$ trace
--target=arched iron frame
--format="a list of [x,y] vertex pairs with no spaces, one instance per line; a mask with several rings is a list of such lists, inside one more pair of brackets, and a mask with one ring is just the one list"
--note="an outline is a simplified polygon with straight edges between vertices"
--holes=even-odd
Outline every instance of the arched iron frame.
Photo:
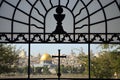
[[[1,19],[3,19],[11,21],[11,32],[7,32],[1,33],[0,31],[0,43],[24,43],[29,45],[29,51],[28,68],[28,80],[30,77],[30,48],[31,48],[30,44],[33,43],[56,43],[60,44],[60,43],[77,44],[88,44],[88,52],[89,60],[88,58],[89,66],[89,80],[90,78],[90,44],[120,44],[120,33],[109,33],[108,30],[108,23],[106,22],[111,21],[120,18],[120,15],[115,17],[109,18],[108,20],[107,15],[105,11],[105,8],[113,4],[114,3],[116,4],[119,11],[120,13],[120,6],[117,0],[113,0],[109,3],[103,6],[101,2],[101,0],[97,0],[98,3],[101,8],[91,13],[90,13],[88,8],[89,6],[94,0],[90,0],[89,3],[85,4],[84,0],[76,0],[74,7],[71,9],[68,7],[70,0],[67,0],[67,1],[66,5],[62,5],[60,4],[61,2],[62,1],[58,0],[58,4],[54,5],[52,2],[52,0],[48,0],[51,6],[51,8],[47,9],[43,0],[35,0],[35,2],[33,4],[28,0],[25,1],[31,6],[30,12],[28,13],[24,12],[22,9],[18,8],[18,7],[22,1],[23,0],[18,0],[17,4],[16,6],[12,4],[8,1],[6,0],[2,0],[0,4],[0,7],[2,7],[3,3],[5,3],[14,8],[14,12],[13,13],[12,18],[9,18],[4,16],[0,16]],[[46,29],[45,20],[47,15],[51,9],[59,7],[57,6],[59,5],[63,8],[67,9],[72,14],[73,18],[73,33],[58,34],[48,33],[47,34]],[[98,24],[100,24],[101,23],[105,23],[105,33],[91,33],[90,28],[91,30],[90,26]],[[14,22],[19,23],[25,25],[29,27],[27,33],[18,33],[13,31],[14,27]],[[103,12],[104,20],[99,21],[94,23],[91,23],[91,18],[89,17],[95,14],[100,11],[102,11]],[[23,22],[15,19],[16,12],[17,10],[23,13],[23,14],[28,16],[28,22]],[[35,6],[38,1],[40,1],[41,4],[46,12],[45,15],[41,14],[41,13]],[[43,23],[42,21],[37,19],[31,15],[34,8],[40,16],[44,18],[44,19]],[[84,7],[80,9],[78,14],[74,15],[73,12],[79,2],[81,2],[82,3]],[[84,9],[86,10],[87,16],[77,21],[76,22],[76,17],[79,16]],[[35,27],[43,30],[43,33],[32,33],[31,30],[31,26],[33,26]],[[76,33],[76,30],[84,27],[87,26],[88,28],[88,32],[86,33]],[[43,24],[44,27],[38,27],[37,25],[33,24],[31,24],[31,18],[42,24]],[[75,25],[86,19],[88,19],[88,24],[85,24],[79,27],[76,27]],[[39,41],[35,41],[36,36],[37,37],[39,38]],[[51,37],[54,38],[54,41],[50,41]],[[22,37],[23,41],[20,41],[19,38]],[[65,40],[67,38],[69,39],[66,43]],[[60,35],[58,39],[56,36],[58,35]],[[114,40],[114,38],[117,38],[117,41]],[[96,39],[99,38],[99,39],[97,42]],[[82,42],[81,39],[81,38],[83,38]],[[2,39],[5,38],[5,40]],[[112,37],[107,37],[110,36]],[[105,37],[102,37],[103,36]]]

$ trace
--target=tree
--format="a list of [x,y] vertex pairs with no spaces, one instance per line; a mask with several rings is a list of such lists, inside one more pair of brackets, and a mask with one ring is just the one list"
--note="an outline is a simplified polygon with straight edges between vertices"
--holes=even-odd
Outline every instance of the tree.
[[103,54],[105,55],[102,55],[96,58],[93,58],[95,59],[91,61],[91,71],[93,75],[97,78],[111,78],[113,74],[111,63],[111,62],[110,58],[108,54]]
[[67,69],[64,65],[60,65],[60,69],[61,73],[67,73]]
[[119,74],[118,78],[119,77],[120,79],[120,46],[119,44],[104,44],[101,46],[108,45],[108,49],[107,47],[106,49],[110,50],[106,52],[109,52],[110,56],[112,69],[114,72],[115,74],[115,71],[118,75]]
[[43,74],[50,74],[50,72],[48,66],[44,66],[43,69]]
[[[88,74],[88,69],[89,71],[88,64],[88,55],[87,55],[83,52],[79,54],[77,58],[79,59],[79,61],[81,64],[82,65],[80,71],[82,73],[85,72],[85,74]],[[82,72],[82,71],[83,71],[84,72]]]
[[11,45],[4,44],[0,44],[0,75],[2,73],[6,73],[15,72],[16,68],[16,64],[18,59],[18,55],[16,53],[15,47]]
[[[119,48],[120,50],[120,45],[116,44],[102,44],[98,46],[103,50],[99,53],[102,53],[98,56],[100,57],[96,57],[92,58],[91,63],[91,73],[92,73],[94,77],[99,78],[113,78],[114,76],[115,71],[117,74],[120,74],[120,65],[119,67],[120,63],[120,55]],[[119,75],[118,78],[120,77]]]
[[34,73],[36,73],[40,74],[41,73],[42,67],[35,67],[35,69]]

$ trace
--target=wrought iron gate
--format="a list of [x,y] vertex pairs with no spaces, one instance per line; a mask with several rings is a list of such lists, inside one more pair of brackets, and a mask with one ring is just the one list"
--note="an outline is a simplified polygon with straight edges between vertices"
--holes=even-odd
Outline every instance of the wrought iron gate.
[[[28,78],[30,78],[30,48],[31,48],[30,44],[33,43],[40,43],[38,44],[45,43],[57,43],[62,44],[60,43],[77,44],[88,44],[89,64],[90,65],[90,44],[119,44],[120,42],[120,4],[119,0],[1,0],[0,3],[0,43],[27,43],[29,46],[28,70]],[[90,66],[89,67],[89,79],[90,77]]]

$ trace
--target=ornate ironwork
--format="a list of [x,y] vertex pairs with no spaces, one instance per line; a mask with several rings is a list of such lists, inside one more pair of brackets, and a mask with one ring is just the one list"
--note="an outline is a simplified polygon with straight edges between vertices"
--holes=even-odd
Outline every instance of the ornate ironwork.
[[[120,5],[119,0],[104,0],[105,1],[107,1],[104,3],[103,0],[67,0],[63,0],[65,1],[63,5],[63,3],[62,0],[31,0],[33,1],[27,0],[16,0],[13,2],[12,3],[13,0],[1,0],[0,3],[0,10],[5,7],[4,11],[5,11],[6,7],[8,9],[13,9],[6,15],[3,14],[5,13],[1,11],[0,12],[0,21],[4,20],[4,25],[0,24],[0,43],[28,43],[29,45],[28,71],[28,78],[30,78],[30,44],[33,43],[83,43],[88,44],[89,60],[89,66],[90,64],[90,44],[93,43],[106,43],[113,44],[111,43],[119,44],[120,42],[120,32],[110,32],[109,29],[110,24],[108,23],[111,23],[116,20],[120,21],[120,14],[113,16],[115,15],[108,14],[108,11],[105,11],[109,8],[110,9],[111,8],[110,6],[114,7],[115,5],[115,9],[119,14],[120,12]],[[47,15],[55,9],[56,9],[51,16],[54,16],[54,20],[56,20],[56,22],[54,21],[57,26],[56,27],[53,31],[49,32],[49,30],[47,33],[47,29],[46,20],[48,19]],[[65,13],[67,10],[72,17],[72,30],[70,31],[65,30],[65,26],[62,24],[64,19],[66,19],[68,14]],[[97,25],[101,25],[100,26],[98,26],[103,28],[101,32],[99,32],[99,29],[95,29],[97,30],[94,32],[92,27]],[[24,29],[25,31],[22,31],[16,30],[16,26],[19,30],[21,25],[22,26],[26,27]],[[101,19],[93,19],[97,17],[93,17],[96,16],[98,17],[101,14],[98,14],[100,11],[103,18]],[[5,31],[1,30],[4,26],[11,30]],[[94,10],[91,8],[96,7],[94,4],[97,4],[99,7]],[[23,19],[21,19],[18,15],[18,13],[21,14]],[[32,31],[35,27],[37,29],[34,29],[39,31]],[[39,17],[39,18],[35,16],[36,15],[40,16]],[[21,5],[24,5],[24,7],[22,6],[21,8]],[[89,79],[90,77],[90,72],[89,74]],[[35,11],[35,15],[33,15],[34,13]],[[10,24],[8,25],[6,26],[6,24]],[[84,15],[81,14],[85,13],[84,14]],[[116,26],[111,26],[114,27]],[[90,71],[90,66],[89,69]],[[77,8],[77,12],[76,10]],[[57,25],[56,23],[57,21]]]
[[[86,3],[85,1],[81,0],[74,1],[73,6],[70,10],[69,5],[71,1],[69,0],[67,0],[66,4],[63,5],[59,4],[53,4],[53,1],[51,0],[48,1],[51,6],[50,8],[47,8],[47,6],[43,0],[37,0],[32,3],[32,2],[28,0],[24,1],[25,2],[31,7],[30,13],[29,13],[25,11],[20,8],[19,7],[20,3],[22,3],[22,1],[20,0],[16,3],[16,5],[6,0],[2,0],[0,4],[1,7],[5,5],[4,4],[8,5],[14,9],[13,13],[12,18],[11,18],[4,16],[0,15],[0,19],[2,19],[6,20],[11,21],[11,32],[7,33],[8,32],[4,32],[4,36],[2,31],[2,33],[0,33],[0,41],[3,42],[10,42],[29,43],[30,40],[30,43],[39,43],[37,42],[44,43],[65,43],[102,43],[119,43],[120,41],[119,37],[119,33],[109,33],[108,30],[108,22],[114,20],[119,19],[120,17],[120,15],[108,18],[107,19],[107,15],[105,9],[110,6],[114,4],[115,4],[118,9],[118,11],[120,11],[120,7],[118,2],[116,1],[118,0],[113,0],[108,3],[104,5],[103,5],[101,0],[98,0],[96,1],[99,4],[100,8],[97,10],[93,12],[90,12],[89,10],[89,6],[93,3],[95,2],[94,0],[91,0]],[[57,20],[57,26],[59,26],[60,27],[56,27],[56,30],[50,33],[46,32],[45,20],[48,13],[55,8],[56,8],[56,10],[57,14],[54,14],[55,20]],[[62,20],[66,17],[64,16],[68,14],[62,14],[63,11],[64,13],[64,9],[66,9],[72,14],[73,18],[73,32],[71,33],[65,32],[62,26]],[[14,31],[14,23],[18,23],[23,25],[28,26],[29,29],[28,32],[16,34]],[[103,23],[105,24],[105,32],[99,33],[91,33],[91,26],[98,24],[100,24]],[[91,23],[91,16],[95,15],[96,14],[101,11],[103,14],[104,20],[99,21],[99,20],[95,22]],[[16,13],[18,11],[27,16],[28,16],[28,22],[24,22],[16,19]],[[34,8],[35,11],[36,9],[37,14],[43,18],[44,19],[42,22],[42,19],[40,20],[35,17],[31,15]],[[40,12],[39,8],[34,5],[38,4],[38,3],[43,6],[43,10],[44,9],[46,13],[44,14],[41,13],[43,12]],[[75,10],[79,3],[81,3],[83,6],[79,11],[78,13],[74,14],[74,10]],[[81,14],[83,10],[86,10],[87,15],[84,17],[78,20],[77,19]],[[37,33],[39,32],[35,33],[31,32],[32,27],[34,27],[40,30],[43,30],[43,32]],[[85,27],[89,28],[87,33],[77,32],[75,31],[83,29]],[[44,26],[42,27],[41,27],[36,24],[31,23],[31,19],[35,20],[36,21],[42,25]],[[86,20],[87,18],[88,22],[87,24],[83,24],[82,26],[78,26],[82,21]],[[107,37],[111,34],[112,35],[117,35],[117,41],[112,41],[116,39],[111,39],[115,36],[109,37]],[[22,42],[20,38],[20,37],[23,37]],[[38,39],[40,40],[36,40],[36,36]],[[8,36],[11,36],[11,38],[9,37],[8,39]],[[28,35],[26,38],[25,35]],[[58,36],[59,36],[60,39],[58,39]],[[61,34],[59,35],[57,34]],[[100,39],[97,39],[98,38]]]

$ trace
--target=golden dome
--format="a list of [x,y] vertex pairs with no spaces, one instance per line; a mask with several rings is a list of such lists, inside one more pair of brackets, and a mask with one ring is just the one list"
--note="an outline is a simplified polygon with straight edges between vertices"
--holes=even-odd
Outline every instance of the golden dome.
[[48,54],[46,53],[42,55],[40,59],[40,61],[48,61],[52,60],[52,57]]

